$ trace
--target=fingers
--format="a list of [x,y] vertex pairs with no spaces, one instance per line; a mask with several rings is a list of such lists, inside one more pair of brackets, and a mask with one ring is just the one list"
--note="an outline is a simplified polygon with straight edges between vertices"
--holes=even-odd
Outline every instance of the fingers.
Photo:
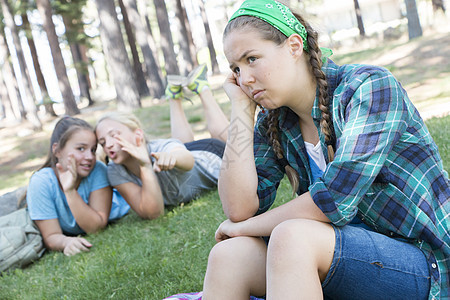
[[215,236],[215,240],[218,242],[220,242],[230,238],[229,236],[223,233],[220,229],[220,228],[216,231]]
[[176,164],[176,158],[171,153],[165,152],[153,152],[152,151],[151,156],[155,158],[154,169],[155,172],[165,171],[170,170],[174,168]]
[[73,237],[63,250],[63,253],[67,256],[69,256],[77,254],[81,252],[85,252],[89,251],[89,248],[93,245],[86,240],[86,239],[78,237]]

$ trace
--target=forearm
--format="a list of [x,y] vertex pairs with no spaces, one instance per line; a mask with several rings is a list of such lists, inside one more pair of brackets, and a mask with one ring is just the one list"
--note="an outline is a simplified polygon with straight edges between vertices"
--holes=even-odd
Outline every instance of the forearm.
[[284,204],[276,208],[270,210],[260,215],[255,216],[239,223],[235,223],[235,232],[231,235],[236,236],[270,236],[274,228],[281,223],[288,220],[301,218],[314,220],[322,222],[330,222],[326,216],[315,204],[309,192],[307,192]]
[[171,151],[171,153],[176,159],[175,167],[182,170],[187,171],[191,170],[193,168],[195,161],[193,155],[186,149],[177,149],[179,150],[175,150]]
[[70,238],[62,233],[56,233],[48,236],[43,236],[44,243],[47,249],[54,251],[63,251],[67,244]]
[[93,233],[103,228],[107,225],[108,220],[107,216],[104,216],[95,210],[90,206],[86,203],[83,200],[75,189],[69,191],[65,191],[66,198],[70,209],[77,223],[84,232],[89,233]]
[[141,218],[149,219],[153,219],[158,217],[163,214],[164,210],[164,203],[160,186],[157,177],[152,168],[151,164],[148,164],[141,166],[141,177],[142,185],[140,193],[140,200],[136,209],[135,209],[138,214]]
[[230,126],[219,179],[219,193],[225,214],[233,221],[242,221],[254,215],[259,207],[259,201],[257,195],[257,190],[258,180],[254,158],[253,148],[254,108],[252,105],[242,106],[235,104],[232,109]]

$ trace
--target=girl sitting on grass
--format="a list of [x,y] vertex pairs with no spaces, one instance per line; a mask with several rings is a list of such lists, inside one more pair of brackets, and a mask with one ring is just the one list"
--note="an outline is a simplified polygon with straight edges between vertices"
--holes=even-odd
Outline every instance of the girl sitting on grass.
[[[220,176],[219,193],[227,219],[216,230],[216,243],[210,254],[204,284],[203,299],[249,299],[250,295],[266,295],[267,299],[424,299],[449,299],[450,261],[450,184],[436,145],[419,114],[398,81],[384,68],[366,65],[338,65],[323,56],[316,33],[305,20],[276,0],[246,0],[231,18],[224,32],[224,51],[232,71],[223,86],[232,103],[229,137],[224,155],[229,164],[223,165]],[[297,196],[289,202],[270,210],[280,182],[286,173]],[[269,111],[259,114],[254,131],[252,125],[257,104]],[[250,140],[253,147],[243,144],[241,140]],[[261,236],[271,236],[267,244]],[[351,224],[358,218],[361,226]]]
[[[174,206],[191,201],[202,193],[216,188],[227,132],[228,121],[213,96],[206,78],[206,65],[200,65],[186,78],[178,76],[169,76],[166,94],[170,102],[170,113],[172,138],[147,141],[139,121],[134,115],[117,112],[107,114],[100,118],[97,124],[96,131],[99,142],[109,159],[108,170],[108,177],[112,186],[116,188],[141,218],[153,219],[163,214],[165,205]],[[200,96],[205,111],[209,131],[213,138],[194,141],[194,136],[182,108],[183,88],[189,89]]]
[[105,227],[109,221],[115,220],[125,215],[129,211],[129,206],[119,194],[110,187],[107,177],[105,164],[96,160],[97,140],[92,126],[83,120],[67,116],[59,120],[56,124],[50,140],[50,148],[46,161],[40,169],[32,175],[28,186],[27,195],[28,210],[31,218],[39,228],[46,246],[49,250],[62,251],[66,255],[72,255],[87,250],[93,245],[79,234],[94,233]]

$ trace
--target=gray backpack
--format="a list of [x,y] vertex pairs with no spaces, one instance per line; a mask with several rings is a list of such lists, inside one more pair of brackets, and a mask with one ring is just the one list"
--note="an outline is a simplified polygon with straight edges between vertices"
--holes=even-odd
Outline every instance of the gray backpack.
[[40,232],[32,220],[31,220],[26,208],[22,208],[20,209],[0,217],[0,273],[20,267],[23,267],[40,258],[45,250]]

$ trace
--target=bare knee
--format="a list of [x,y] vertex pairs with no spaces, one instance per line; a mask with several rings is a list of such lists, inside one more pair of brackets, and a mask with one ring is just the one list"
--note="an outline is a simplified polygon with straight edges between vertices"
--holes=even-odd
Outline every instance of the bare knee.
[[272,232],[270,239],[268,253],[268,263],[275,267],[280,265],[282,268],[284,263],[287,267],[294,262],[301,264],[305,264],[305,267],[312,267],[317,269],[321,278],[324,278],[330,267],[334,252],[335,240],[334,230],[331,225],[317,221],[302,219],[295,219],[286,221],[278,225]]
[[[239,299],[243,297],[247,297],[252,293],[263,295],[265,291],[265,274],[266,246],[264,242],[258,238],[244,237],[238,237],[223,241],[215,245],[211,251],[209,256],[207,269],[204,284],[204,292],[205,300],[214,294],[215,299]],[[220,297],[218,291],[226,291],[226,297]]]
[[252,259],[260,260],[264,261],[266,253],[265,245],[263,245],[263,242],[256,238],[246,237],[237,237],[220,242],[213,247],[209,255],[208,262],[208,267],[219,267],[223,270],[229,268],[234,268],[238,266],[243,262]]

